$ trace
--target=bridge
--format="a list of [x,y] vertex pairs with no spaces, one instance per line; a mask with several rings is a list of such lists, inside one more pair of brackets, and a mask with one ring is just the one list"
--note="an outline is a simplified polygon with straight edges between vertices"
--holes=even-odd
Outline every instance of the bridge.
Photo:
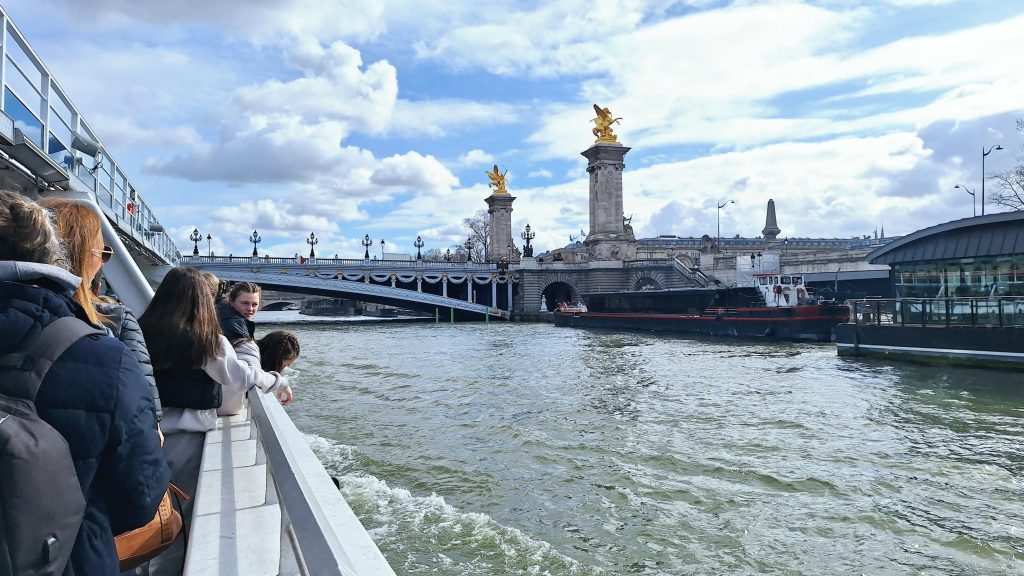
[[265,289],[360,300],[463,318],[497,317],[507,319],[511,316],[516,275],[493,264],[465,262],[438,262],[414,260],[319,259],[263,257],[184,256],[179,260],[179,264],[215,274],[222,280],[255,282]]

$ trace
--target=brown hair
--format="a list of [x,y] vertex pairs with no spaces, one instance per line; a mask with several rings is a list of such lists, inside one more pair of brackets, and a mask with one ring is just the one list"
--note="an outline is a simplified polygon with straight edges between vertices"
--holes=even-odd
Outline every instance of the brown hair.
[[276,331],[268,334],[257,341],[261,357],[261,367],[266,371],[275,371],[280,372],[284,367],[285,360],[299,358],[300,348],[298,340],[294,333],[287,331]]
[[0,260],[7,260],[57,265],[66,267],[66,257],[62,245],[53,225],[51,213],[26,197],[16,192],[6,190],[0,192]]
[[201,368],[205,362],[218,357],[220,329],[207,281],[197,269],[176,266],[170,270],[160,284],[146,311],[138,320],[149,350],[154,371],[188,365],[193,368]]
[[63,241],[67,252],[68,267],[71,272],[82,277],[82,282],[75,292],[74,298],[84,309],[86,315],[93,324],[105,323],[112,325],[112,321],[97,312],[96,307],[98,300],[90,288],[93,278],[84,278],[84,263],[94,257],[92,242],[101,231],[100,217],[94,209],[84,202],[63,198],[48,198],[40,201],[39,205],[54,212],[57,232]]
[[258,284],[250,282],[238,282],[231,287],[228,293],[228,298],[229,302],[233,302],[242,292],[246,292],[259,295],[261,293],[261,289]]
[[213,298],[215,302],[221,295],[221,282],[217,276],[210,272],[204,271],[202,274],[204,280],[208,283],[212,299]]

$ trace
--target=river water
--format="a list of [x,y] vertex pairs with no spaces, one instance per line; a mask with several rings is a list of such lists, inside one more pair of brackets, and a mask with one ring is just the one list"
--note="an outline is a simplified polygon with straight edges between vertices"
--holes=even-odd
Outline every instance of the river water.
[[[330,472],[341,480],[342,492],[398,574],[502,575],[533,574],[935,574],[1024,574],[1024,375],[1011,373],[839,359],[833,345],[751,342],[556,328],[551,325],[496,323],[372,325],[333,323],[284,326],[299,334],[303,355],[290,371],[297,402],[288,410]],[[261,313],[256,320],[272,320],[275,313]],[[262,324],[261,333],[280,327]]]

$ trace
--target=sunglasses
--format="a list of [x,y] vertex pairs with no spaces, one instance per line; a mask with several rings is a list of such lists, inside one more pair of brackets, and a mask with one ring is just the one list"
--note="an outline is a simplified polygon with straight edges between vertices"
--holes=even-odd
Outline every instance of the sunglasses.
[[91,249],[101,260],[104,264],[110,261],[114,252],[110,246],[106,245],[101,249]]

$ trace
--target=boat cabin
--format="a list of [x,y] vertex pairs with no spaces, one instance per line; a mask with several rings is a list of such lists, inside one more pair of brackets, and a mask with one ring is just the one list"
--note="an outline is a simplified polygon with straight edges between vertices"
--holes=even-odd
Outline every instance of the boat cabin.
[[775,273],[754,274],[755,287],[760,291],[766,307],[792,307],[805,304],[808,300],[808,293],[803,281],[803,276]]

